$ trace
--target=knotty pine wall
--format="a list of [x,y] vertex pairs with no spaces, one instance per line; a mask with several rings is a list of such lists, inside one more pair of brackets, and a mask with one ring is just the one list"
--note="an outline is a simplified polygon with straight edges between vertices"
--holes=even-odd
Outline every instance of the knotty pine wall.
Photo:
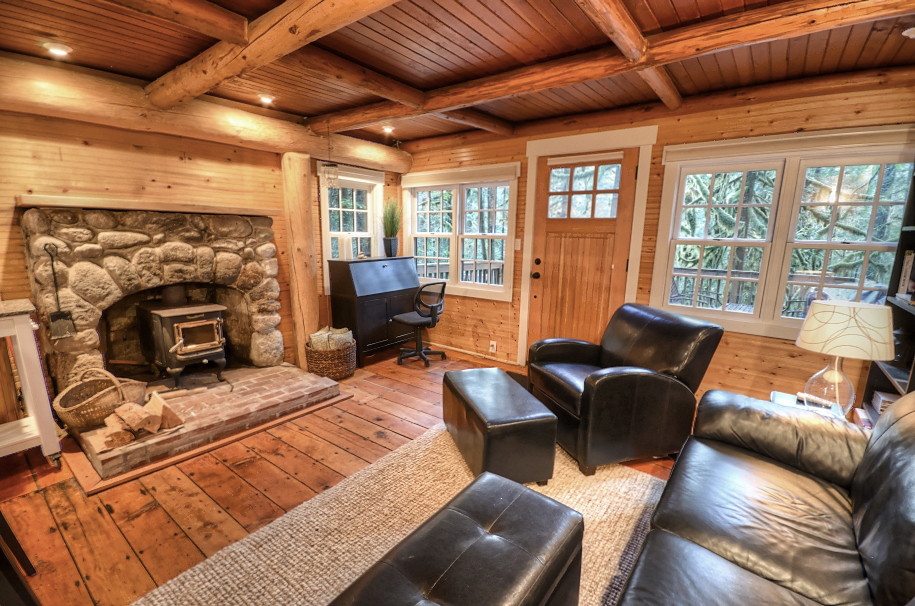
[[[0,289],[3,299],[31,298],[25,255],[24,242],[19,223],[22,211],[15,208],[14,196],[25,193],[135,199],[156,203],[157,210],[168,211],[171,203],[188,202],[222,208],[231,207],[241,214],[248,214],[257,209],[283,209],[283,191],[280,155],[171,136],[139,133],[66,121],[0,112]],[[273,216],[279,271],[277,279],[281,286],[281,330],[284,336],[285,360],[294,364],[293,338],[285,226],[283,216]]]
[[[651,120],[554,132],[533,137],[515,137],[484,143],[459,145],[446,149],[414,152],[414,171],[424,171],[516,161],[523,163],[519,185],[515,238],[524,238],[524,226],[527,171],[526,142],[534,138],[545,138],[658,124],[658,141],[654,148],[649,179],[648,202],[639,276],[637,302],[648,303],[654,262],[663,177],[662,152],[665,145],[689,143],[791,132],[915,122],[914,89],[905,87],[758,104]],[[772,388],[786,391],[801,390],[809,377],[825,365],[827,358],[800,350],[792,341],[729,333],[724,337],[701,389],[727,388],[767,399]],[[432,341],[484,354],[490,339],[499,340],[498,358],[513,361],[517,350],[522,261],[520,252],[515,252],[513,302],[507,303],[448,296],[448,309],[442,321],[432,332]],[[861,394],[868,364],[850,360],[846,364],[846,371]]]

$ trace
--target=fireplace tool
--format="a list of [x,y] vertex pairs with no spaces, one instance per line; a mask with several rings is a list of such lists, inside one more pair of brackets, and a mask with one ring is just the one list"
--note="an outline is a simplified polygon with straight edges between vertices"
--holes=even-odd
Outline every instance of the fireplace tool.
[[46,243],[43,248],[48,254],[51,260],[51,271],[53,279],[56,300],[58,311],[49,313],[50,325],[50,337],[55,340],[75,335],[77,332],[71,312],[61,310],[59,295],[59,288],[56,274],[55,261],[55,256],[58,252],[57,246],[52,243]]

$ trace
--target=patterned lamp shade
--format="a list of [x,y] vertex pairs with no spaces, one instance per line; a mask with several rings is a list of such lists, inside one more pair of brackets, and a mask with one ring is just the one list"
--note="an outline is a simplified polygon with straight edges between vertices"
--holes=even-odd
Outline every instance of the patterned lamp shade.
[[858,302],[830,301],[817,300],[812,303],[795,344],[804,349],[837,357],[867,360],[892,360],[895,356],[891,309],[886,306]]

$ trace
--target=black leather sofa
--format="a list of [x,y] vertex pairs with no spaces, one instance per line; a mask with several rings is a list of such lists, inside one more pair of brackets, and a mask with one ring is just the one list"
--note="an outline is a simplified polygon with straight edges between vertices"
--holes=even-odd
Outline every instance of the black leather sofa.
[[706,393],[699,404],[695,430],[682,451],[652,519],[650,531],[620,599],[619,606],[665,605],[855,605],[904,606],[915,601],[915,393],[902,398],[882,415],[872,432],[843,421],[718,390]]
[[592,475],[596,466],[650,456],[662,456],[678,452],[690,434],[696,406],[695,395],[723,334],[721,326],[638,304],[625,304],[614,313],[599,344],[570,339],[550,339],[534,342],[529,351],[529,378],[533,394],[558,417],[557,442],[578,461],[581,472]]

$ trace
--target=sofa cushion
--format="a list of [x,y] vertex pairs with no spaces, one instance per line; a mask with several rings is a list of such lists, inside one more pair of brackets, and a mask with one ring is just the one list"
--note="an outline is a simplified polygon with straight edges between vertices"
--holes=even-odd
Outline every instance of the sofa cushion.
[[854,505],[854,519],[859,549],[875,601],[878,606],[886,606],[907,603],[915,597],[915,488],[915,394],[909,394],[896,402],[880,416],[853,481],[851,492]]
[[816,606],[816,602],[751,573],[704,548],[691,542],[661,530],[652,530],[647,537],[636,567],[623,591],[618,606],[764,606],[785,605]]
[[576,417],[580,417],[581,399],[587,377],[592,373],[600,369],[600,367],[586,364],[550,362],[552,363],[532,363],[529,368],[529,378],[532,385],[541,391],[563,408]]
[[717,441],[692,437],[687,441],[653,517],[652,525],[698,544],[745,569],[824,605],[872,604],[856,544],[851,515],[851,501],[846,491],[830,483],[761,455]]

